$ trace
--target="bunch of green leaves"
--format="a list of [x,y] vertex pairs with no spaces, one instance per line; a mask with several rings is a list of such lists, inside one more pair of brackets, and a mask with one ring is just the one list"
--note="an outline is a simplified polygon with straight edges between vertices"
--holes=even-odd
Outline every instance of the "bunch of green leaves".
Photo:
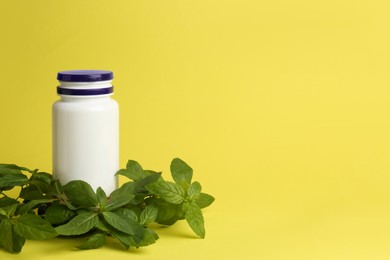
[[[12,253],[17,253],[21,251],[26,239],[37,240],[49,239],[57,236],[57,233],[50,223],[38,215],[38,208],[46,204],[52,203],[55,199],[51,193],[53,181],[51,175],[37,170],[32,170],[12,164],[0,164],[0,245],[6,250]],[[6,195],[6,191],[13,189],[15,187],[21,187],[19,196],[16,198],[12,198]],[[29,179],[23,172],[27,172],[31,175]]]
[[[173,225],[176,221],[185,219],[194,232],[201,238],[205,237],[204,220],[201,209],[206,207],[213,203],[214,199],[211,195],[201,192],[201,185],[197,182],[192,182],[193,169],[180,159],[176,158],[171,162],[170,169],[174,182],[166,181],[162,178],[161,173],[149,170],[144,170],[138,162],[129,160],[125,168],[115,173],[131,179],[108,195],[99,187],[95,192],[87,182],[79,180],[71,181],[63,186],[57,181],[53,179],[51,174],[11,164],[0,164],[0,246],[10,253],[16,253],[20,252],[26,240],[40,240],[49,239],[59,236],[86,236],[85,241],[77,247],[81,249],[94,249],[105,245],[108,236],[116,239],[126,249],[133,247],[139,248],[155,243],[158,238],[157,232],[148,227],[150,223],[155,222],[164,225]],[[15,187],[20,187],[19,197],[13,198],[6,194]]]

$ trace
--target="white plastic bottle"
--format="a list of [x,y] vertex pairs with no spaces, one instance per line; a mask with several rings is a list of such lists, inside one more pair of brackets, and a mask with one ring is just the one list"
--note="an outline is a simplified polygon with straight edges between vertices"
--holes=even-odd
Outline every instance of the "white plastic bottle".
[[57,78],[61,84],[56,88],[60,99],[53,104],[52,114],[53,132],[53,177],[59,180],[63,185],[73,180],[82,180],[88,182],[95,191],[99,186],[108,194],[117,188],[117,179],[115,174],[119,167],[119,115],[117,102],[111,98],[113,87],[111,83],[113,76],[112,71],[90,70],[75,70],[58,72]]

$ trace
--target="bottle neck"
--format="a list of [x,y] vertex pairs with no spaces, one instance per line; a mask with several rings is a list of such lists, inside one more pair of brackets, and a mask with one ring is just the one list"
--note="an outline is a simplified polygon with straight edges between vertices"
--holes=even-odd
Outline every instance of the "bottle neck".
[[110,80],[108,81],[104,81],[86,82],[69,82],[59,81],[60,85],[59,86],[60,88],[73,89],[91,89],[108,88],[112,86],[112,81]]
[[61,96],[65,96],[80,97],[85,98],[93,96],[105,96],[113,94],[113,87],[110,81],[85,82],[66,82],[60,81],[60,85],[57,88],[57,94]]

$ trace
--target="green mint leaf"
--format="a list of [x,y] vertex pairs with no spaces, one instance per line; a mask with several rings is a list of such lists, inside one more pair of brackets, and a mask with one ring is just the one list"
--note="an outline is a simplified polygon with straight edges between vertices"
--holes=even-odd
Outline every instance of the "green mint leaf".
[[67,236],[76,235],[80,235],[86,233],[96,226],[96,225],[98,221],[98,217],[96,213],[92,212],[85,212],[78,215],[72,219],[66,224],[55,228],[58,234]]
[[2,197],[4,198],[0,198],[0,207],[2,208],[10,206],[13,204],[18,204],[20,203],[16,200],[8,197]]
[[135,197],[131,202],[131,204],[135,205],[142,204],[144,200],[145,196],[147,196],[149,193],[145,187],[145,185],[149,184],[156,181],[161,178],[161,173],[154,172],[150,171],[144,171],[147,172],[147,176],[134,182],[128,182],[124,184],[118,189],[113,191],[110,195],[110,199],[113,200],[117,200],[114,198],[118,197],[122,197],[126,195],[124,194],[131,194],[135,195]]
[[181,186],[185,189],[186,189],[190,186],[193,174],[193,169],[182,160],[178,158],[176,158],[172,160],[170,167],[171,174],[175,182]]
[[145,231],[144,236],[142,240],[136,243],[137,247],[144,247],[155,243],[159,238],[157,234],[154,230],[149,229],[145,229]]
[[12,225],[11,220],[7,219],[0,221],[0,244],[9,252],[13,252],[13,248],[12,229]]
[[134,229],[134,225],[133,225],[127,220],[121,216],[113,212],[102,212],[103,217],[106,222],[113,227],[118,230],[127,234],[134,235],[136,235],[136,230]]
[[117,209],[119,210],[114,211],[114,213],[121,217],[129,224],[133,231],[133,234],[131,234],[133,237],[134,241],[138,243],[139,242],[141,241],[143,237],[145,232],[145,228],[139,223],[138,222],[138,217],[136,213],[131,209],[123,208]]
[[120,208],[116,210],[115,209],[115,214],[116,214],[127,220],[127,221],[131,223],[136,224],[138,223],[138,217],[136,213],[131,209],[125,208]]
[[107,223],[103,220],[99,218],[98,217],[98,221],[95,225],[96,228],[104,232],[108,232],[106,233],[110,232],[110,228]]
[[150,245],[154,243],[158,240],[159,237],[158,237],[157,233],[152,230],[148,229],[145,229],[143,238],[141,240],[137,240],[132,236],[128,234],[121,232],[117,230],[112,230],[111,235],[115,238],[127,249],[131,247],[142,247]]
[[144,170],[144,172],[147,176],[155,174],[160,174],[161,176],[162,172],[158,172],[151,170]]
[[3,208],[3,209],[7,211],[8,215],[9,216],[13,216],[15,213],[20,204],[18,203],[14,203],[16,204],[13,204]]
[[11,253],[17,253],[21,252],[21,250],[25,242],[25,238],[17,234],[14,230],[11,220],[7,219],[6,219],[0,222],[0,245],[2,245],[6,251],[10,252]]
[[15,225],[15,231],[21,236],[27,239],[34,240],[40,240],[49,239],[55,237],[57,234],[53,227],[50,224],[50,223],[38,216],[33,214],[24,214],[19,217]]
[[12,231],[13,253],[20,253],[25,243],[26,239],[23,237],[19,235],[13,230]]
[[110,199],[106,207],[105,208],[106,211],[112,211],[121,207],[125,205],[130,203],[135,196],[131,194],[124,194],[120,197],[116,196],[111,198]]
[[135,183],[133,182],[128,182],[124,184],[119,188],[113,191],[110,195],[110,199],[112,199],[116,200],[124,196],[131,194],[135,194]]
[[63,201],[64,205],[65,205],[71,210],[75,211],[79,209],[80,207],[73,206],[67,199],[67,198],[64,199],[63,197]]
[[99,203],[101,208],[104,208],[106,206],[107,202],[107,198],[106,194],[102,188],[100,187],[99,186],[96,192],[97,199]]
[[183,202],[185,197],[185,192],[183,188],[177,184],[172,182],[158,181],[160,182],[155,182],[148,185],[146,187],[151,193],[156,195],[165,200],[168,202],[175,204],[179,204]]
[[125,248],[125,249],[129,249],[131,245],[132,246],[136,246],[136,244],[132,236],[123,232],[116,230],[112,230],[110,234],[122,244]]
[[68,198],[63,192],[63,187],[58,180],[53,180],[53,181],[51,184],[51,188],[52,196],[59,198],[63,204],[67,206],[69,209],[74,211],[80,208],[80,207],[75,206],[70,203]]
[[57,180],[53,180],[50,186],[51,186],[50,188],[52,193],[57,197],[63,198],[64,196],[63,191],[62,193],[63,188],[59,181]]
[[196,203],[201,209],[210,206],[215,200],[216,199],[212,196],[208,194],[204,193],[200,193],[198,197],[195,198],[195,201]]
[[145,208],[142,212],[140,216],[140,224],[143,225],[147,225],[155,221],[157,217],[158,213],[158,210],[156,206],[152,205],[146,207]]
[[146,188],[144,187],[146,186],[149,184],[150,184],[159,180],[163,180],[161,178],[161,173],[151,173],[151,174],[142,179],[135,182],[135,189],[136,193],[143,194],[147,195],[146,194],[148,193]]
[[20,193],[20,197],[27,200],[35,200],[44,199],[46,196],[37,186],[33,185],[30,184],[30,185],[23,187]]
[[126,169],[121,169],[116,173],[124,176],[132,180],[136,181],[141,179],[147,176],[144,172],[140,164],[137,162],[133,160],[130,160],[127,162]]
[[53,176],[51,174],[44,172],[35,172],[34,174],[33,172],[31,179],[35,181],[40,181],[48,184],[52,184],[51,183],[53,179]]
[[96,249],[102,247],[105,243],[106,241],[105,236],[106,235],[101,233],[97,233],[91,236],[84,242],[80,245],[76,247],[83,250]]
[[7,197],[2,197],[4,198],[0,198],[0,208],[5,211],[7,216],[12,216],[15,212],[20,204],[17,200]]
[[40,179],[30,179],[29,186],[34,186],[39,190],[41,191],[43,195],[44,195],[50,191],[51,185],[45,181]]
[[49,203],[55,201],[52,199],[40,199],[38,200],[34,200],[27,202],[29,203],[24,204],[19,208],[19,212],[17,212],[21,215],[24,214],[33,209],[37,207],[36,206],[43,204]]
[[50,198],[53,193],[52,188],[52,181],[53,183],[52,177],[50,174],[43,172],[34,172],[30,178],[30,179],[27,186],[23,187],[23,188],[20,194],[20,197],[30,200],[48,198]]
[[54,224],[61,224],[65,222],[74,216],[76,213],[69,209],[65,206],[58,203],[53,203],[52,205],[47,208],[45,214],[45,218],[49,223]]
[[25,167],[21,167],[14,164],[0,164],[0,174],[4,174],[2,173],[9,174],[20,174],[22,170],[23,171],[27,171],[31,173],[35,171],[29,169]]
[[149,205],[154,205],[158,210],[157,218],[155,220],[158,224],[170,226],[177,222],[180,218],[181,208],[181,204],[172,204],[164,200],[155,198],[152,198],[145,201]]
[[22,186],[28,183],[28,178],[24,174],[14,173],[7,173],[5,174],[0,174],[0,191],[2,188],[6,188],[10,186]]
[[198,197],[200,195],[202,187],[201,186],[199,182],[193,182],[188,189],[187,194],[189,198],[189,199],[193,199]]
[[79,207],[93,207],[97,206],[98,202],[97,197],[90,185],[87,182],[79,180],[75,180],[77,181],[72,181],[66,184],[63,188],[63,190],[65,194],[72,204]]
[[124,209],[119,209],[118,211],[112,212],[103,212],[103,217],[110,226],[119,231],[126,234],[131,235],[132,239],[137,243],[141,241],[144,235],[145,229],[135,220],[133,215],[125,212]]
[[[110,234],[115,238],[127,249],[130,247],[139,247],[144,245],[142,244],[152,243],[150,236],[151,235],[147,235],[147,230],[145,229],[141,226],[137,226],[139,234],[133,235],[114,229],[111,230]],[[156,240],[155,238],[153,242]]]
[[205,237],[205,233],[204,220],[200,207],[195,203],[189,203],[187,204],[186,205],[186,211],[185,218],[187,222],[191,228],[194,232],[196,234],[200,237],[203,238]]
[[0,215],[8,216],[7,215],[7,213],[4,209],[0,208]]

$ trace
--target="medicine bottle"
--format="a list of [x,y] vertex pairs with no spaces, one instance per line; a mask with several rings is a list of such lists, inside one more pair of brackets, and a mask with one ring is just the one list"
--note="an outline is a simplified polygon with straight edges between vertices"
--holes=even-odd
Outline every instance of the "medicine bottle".
[[54,103],[52,109],[53,151],[53,177],[58,180],[64,185],[73,180],[82,180],[88,182],[95,191],[99,186],[108,194],[117,188],[117,179],[115,174],[119,168],[119,115],[117,102],[111,98],[113,94],[113,87],[111,83],[113,76],[112,71],[92,70],[59,71],[57,78],[60,84],[57,88],[57,93],[61,98]]

